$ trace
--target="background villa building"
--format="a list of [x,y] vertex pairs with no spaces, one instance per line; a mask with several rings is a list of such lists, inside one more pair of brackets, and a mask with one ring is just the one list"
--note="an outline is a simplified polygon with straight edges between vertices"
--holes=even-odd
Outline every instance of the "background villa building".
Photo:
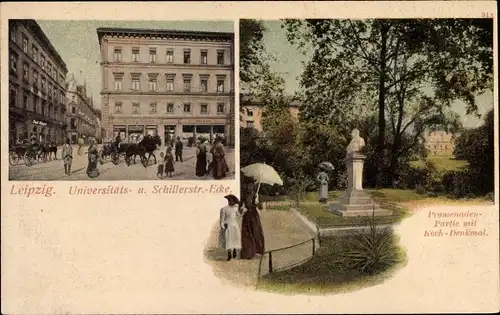
[[100,141],[100,125],[98,119],[98,114],[97,109],[94,108],[93,103],[93,99],[87,95],[87,91],[86,84],[78,85],[74,77],[72,77],[67,84],[67,92],[66,96],[67,100],[67,136],[71,141],[71,143],[77,143],[77,139],[81,137],[88,145],[88,140],[93,137]]
[[9,20],[9,141],[13,142],[26,140],[34,133],[41,142],[55,142],[62,145],[65,137],[66,121],[66,91],[65,84],[67,71],[67,66],[35,20]]
[[196,138],[201,135],[212,137],[217,134],[224,135],[229,145],[234,145],[234,33],[161,30],[105,28],[98,28],[97,33],[101,50],[102,86],[101,96],[102,124],[109,141],[119,134],[124,141],[131,141],[139,134],[148,134],[161,136],[162,144],[178,136],[186,140],[192,137]]
[[425,146],[427,150],[429,155],[440,156],[448,156],[453,155],[454,145],[455,147],[455,141],[456,135],[447,132],[442,130],[433,130],[431,131],[427,131],[425,135]]
[[[248,95],[244,94],[240,94],[240,127],[252,127],[262,132],[262,123],[261,123],[264,106],[262,102]],[[291,101],[289,109],[291,116],[298,120],[300,105],[297,101]]]

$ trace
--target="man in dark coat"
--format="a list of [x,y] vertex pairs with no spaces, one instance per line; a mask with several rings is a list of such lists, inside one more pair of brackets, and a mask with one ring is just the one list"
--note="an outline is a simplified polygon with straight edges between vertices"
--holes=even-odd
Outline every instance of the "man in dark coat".
[[182,153],[183,148],[183,144],[179,137],[177,137],[177,139],[175,143],[175,160],[176,162],[180,160],[180,162],[183,162]]

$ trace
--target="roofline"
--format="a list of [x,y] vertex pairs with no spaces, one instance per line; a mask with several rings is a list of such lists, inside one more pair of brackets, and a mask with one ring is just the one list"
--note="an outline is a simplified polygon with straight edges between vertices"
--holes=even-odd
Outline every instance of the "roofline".
[[22,24],[27,27],[31,31],[33,31],[36,38],[42,41],[45,46],[54,57],[58,63],[62,66],[65,71],[65,75],[69,72],[66,64],[44,32],[39,25],[36,20],[32,19],[9,19],[9,22],[16,22]]
[[130,35],[134,34],[139,35],[154,35],[176,37],[198,37],[200,38],[205,37],[223,39],[235,42],[234,41],[234,33],[230,32],[220,32],[198,31],[177,30],[169,29],[154,29],[132,28],[119,28],[101,27],[96,29],[98,35],[98,39],[99,43],[100,43],[103,36],[107,34],[120,33],[124,33]]
[[[252,105],[255,106],[263,106],[262,102],[260,100],[256,99],[249,95],[248,94],[240,93],[240,104],[244,106]],[[291,100],[290,104],[289,102],[290,107],[301,107],[301,105],[298,101],[294,100]],[[241,99],[244,98],[249,98],[245,100],[243,100]]]

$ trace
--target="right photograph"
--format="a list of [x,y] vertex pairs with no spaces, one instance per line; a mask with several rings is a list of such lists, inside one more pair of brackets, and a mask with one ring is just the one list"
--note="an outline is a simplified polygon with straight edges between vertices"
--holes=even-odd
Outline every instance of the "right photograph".
[[[213,253],[219,249],[220,262],[213,262],[217,273],[242,283],[255,285],[258,289],[287,293],[337,293],[375,285],[396,275],[410,261],[396,229],[404,221],[411,222],[418,211],[427,206],[486,204],[494,203],[494,158],[493,19],[376,19],[354,20],[312,19],[308,20],[240,20],[240,141],[241,195],[228,197],[230,207],[221,209],[221,220],[212,233]],[[465,236],[481,236],[484,230],[465,223],[460,230],[425,230],[425,237],[461,233]],[[226,218],[230,218],[234,229],[229,232]]]

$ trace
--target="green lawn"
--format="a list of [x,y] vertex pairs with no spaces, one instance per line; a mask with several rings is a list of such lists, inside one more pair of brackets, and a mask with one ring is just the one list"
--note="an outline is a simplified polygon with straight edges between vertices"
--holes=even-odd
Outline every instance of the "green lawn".
[[[450,171],[458,169],[462,167],[467,166],[467,161],[461,160],[457,160],[452,156],[430,156],[426,159],[435,164],[438,171]],[[423,160],[419,160],[417,161],[411,161],[411,165],[418,168],[423,168],[425,164]]]
[[291,294],[303,293],[310,294],[343,293],[378,284],[391,277],[397,270],[405,265],[407,261],[407,256],[405,251],[402,247],[398,245],[399,241],[396,236],[393,236],[393,242],[392,246],[396,259],[392,264],[384,269],[378,271],[374,274],[366,274],[352,268],[347,267],[345,254],[347,247],[342,237],[330,238],[322,240],[320,249],[310,260],[303,264],[286,271],[266,275],[261,278],[256,288],[260,290]]
[[[375,222],[378,224],[388,224],[398,222],[409,216],[409,213],[405,207],[399,204],[408,200],[414,200],[417,198],[422,198],[421,196],[411,191],[390,189],[384,189],[380,190],[366,190],[380,206],[382,208],[394,211],[392,216],[375,217]],[[299,211],[318,225],[319,228],[337,227],[344,226],[363,226],[368,224],[369,217],[341,217],[330,212],[327,205],[316,203],[305,203],[298,206]],[[330,192],[331,197],[336,197],[340,195],[340,192]]]

